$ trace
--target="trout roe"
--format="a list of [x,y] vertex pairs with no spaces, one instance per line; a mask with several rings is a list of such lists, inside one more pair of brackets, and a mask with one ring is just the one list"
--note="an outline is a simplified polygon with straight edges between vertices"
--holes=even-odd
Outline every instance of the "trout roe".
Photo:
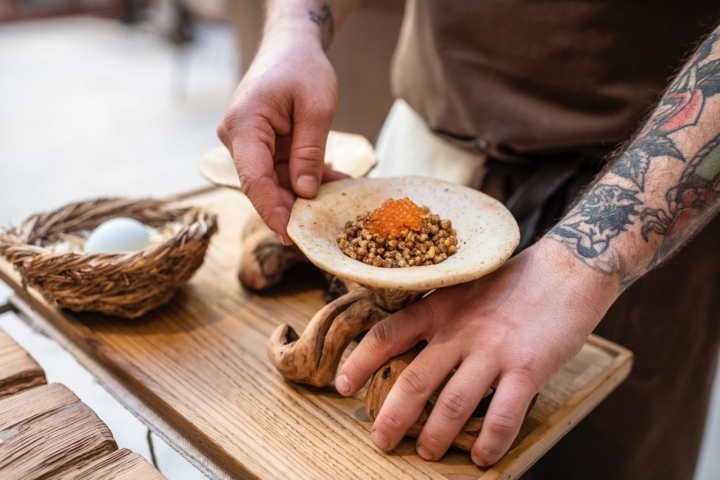
[[384,237],[391,236],[398,237],[403,229],[409,229],[417,232],[421,230],[424,218],[426,214],[424,210],[406,197],[400,200],[388,199],[378,208],[371,213],[369,219],[365,221],[365,228],[370,232]]

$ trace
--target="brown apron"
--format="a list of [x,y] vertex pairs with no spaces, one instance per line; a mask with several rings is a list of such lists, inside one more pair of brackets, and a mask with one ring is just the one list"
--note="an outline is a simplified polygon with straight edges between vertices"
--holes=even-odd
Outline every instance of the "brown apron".
[[[701,38],[710,31],[720,17],[720,7],[715,1],[623,0],[409,0],[392,71],[393,91],[415,109],[436,133],[462,147],[488,153],[488,179],[505,184],[506,203],[520,223],[524,248],[553,224],[600,167],[602,158],[628,137],[660,95],[670,77]],[[673,259],[636,282],[617,300],[595,332],[635,351],[635,366],[628,380],[524,476],[533,479],[692,479],[699,451],[720,340],[720,294],[720,257],[712,248],[720,243],[720,220],[715,220]]]

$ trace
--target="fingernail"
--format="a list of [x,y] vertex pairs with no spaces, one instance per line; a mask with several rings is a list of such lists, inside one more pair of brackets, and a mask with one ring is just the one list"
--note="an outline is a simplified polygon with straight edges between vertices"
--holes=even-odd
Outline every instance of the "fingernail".
[[387,450],[390,446],[389,442],[385,436],[381,432],[374,430],[371,435],[374,443],[377,447],[383,450]]
[[281,244],[285,245],[283,246],[288,246],[292,245],[292,241],[290,241],[286,240],[286,238],[280,234],[276,234],[277,237]]
[[318,187],[318,183],[317,179],[313,176],[309,175],[302,175],[297,179],[297,184],[300,189],[309,194],[315,194]]
[[419,444],[416,447],[416,451],[420,457],[426,460],[430,461],[434,460],[434,455],[423,446]]
[[345,374],[341,374],[336,378],[335,382],[336,390],[343,395],[348,395],[350,392],[351,386]]
[[485,461],[484,461],[478,456],[474,453],[471,453],[471,458],[474,464],[475,464],[480,467],[484,467],[487,466]]

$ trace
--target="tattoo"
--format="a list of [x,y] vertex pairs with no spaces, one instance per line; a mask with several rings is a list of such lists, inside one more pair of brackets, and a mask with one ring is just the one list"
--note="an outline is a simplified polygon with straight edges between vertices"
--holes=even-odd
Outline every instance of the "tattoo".
[[644,192],[646,176],[653,158],[660,157],[669,157],[684,161],[684,157],[674,144],[674,142],[667,137],[652,131],[636,140],[630,149],[623,153],[614,163],[611,168],[611,171],[618,176],[628,179],[633,182],[640,192]]
[[651,267],[660,263],[674,251],[688,240],[688,230],[698,230],[706,221],[703,214],[715,205],[718,183],[720,183],[720,135],[718,135],[702,147],[696,155],[689,161],[679,180],[678,184],[667,191],[665,197],[667,203],[666,207],[655,209],[645,208],[639,217],[642,223],[641,234],[644,240],[648,243],[651,232],[664,237],[661,245],[651,263]]
[[630,217],[636,217],[641,213],[636,209],[642,202],[637,198],[638,191],[626,189],[617,185],[607,184],[598,184],[591,189],[580,201],[576,206],[550,233],[556,237],[573,246],[578,255],[597,269],[610,274],[619,267],[617,257],[599,258],[608,251],[611,241],[621,233],[627,230],[627,226],[633,223]]
[[718,34],[712,34],[701,46],[671,85],[649,121],[637,136],[630,148],[617,159],[611,170],[616,175],[631,180],[641,191],[644,191],[646,175],[650,169],[652,158],[669,157],[682,161],[686,161],[669,135],[683,128],[695,125],[704,107],[705,99],[720,93],[720,60],[711,61],[701,66],[700,65],[711,53],[713,45],[718,38]]
[[[709,36],[674,80],[647,123],[630,144],[609,167],[601,182],[593,185],[568,214],[550,231],[549,236],[569,247],[575,255],[597,271],[608,273],[618,273],[623,287],[670,256],[710,219],[710,213],[719,208],[716,199],[720,182],[720,134],[708,142],[688,161],[673,134],[685,128],[695,126],[702,115],[707,99],[720,93],[720,60],[707,60],[720,36],[714,33]],[[614,240],[625,232],[638,230],[643,241],[649,243],[653,234],[661,237],[660,246],[647,268],[633,271],[624,271],[626,261],[613,245]],[[665,206],[653,209],[645,205],[646,199],[657,206],[657,198],[646,191],[648,176],[658,170],[660,176],[664,169],[651,170],[652,164],[669,161],[686,163],[680,177],[664,194]],[[612,183],[613,175],[625,180],[617,184]]]
[[320,9],[320,13],[310,10],[308,12],[310,20],[318,25],[320,29],[323,49],[327,51],[334,37],[334,17],[327,3],[323,3]]

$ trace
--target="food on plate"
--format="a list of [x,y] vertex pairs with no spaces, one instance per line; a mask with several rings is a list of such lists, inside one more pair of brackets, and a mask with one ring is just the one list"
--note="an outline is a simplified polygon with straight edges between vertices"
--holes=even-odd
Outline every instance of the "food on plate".
[[431,212],[427,206],[420,207],[406,197],[398,200],[389,199],[373,212],[358,216],[355,221],[346,222],[345,231],[336,237],[339,248],[349,257],[369,265],[386,268],[400,268],[438,264],[457,252],[458,241],[451,221]]

